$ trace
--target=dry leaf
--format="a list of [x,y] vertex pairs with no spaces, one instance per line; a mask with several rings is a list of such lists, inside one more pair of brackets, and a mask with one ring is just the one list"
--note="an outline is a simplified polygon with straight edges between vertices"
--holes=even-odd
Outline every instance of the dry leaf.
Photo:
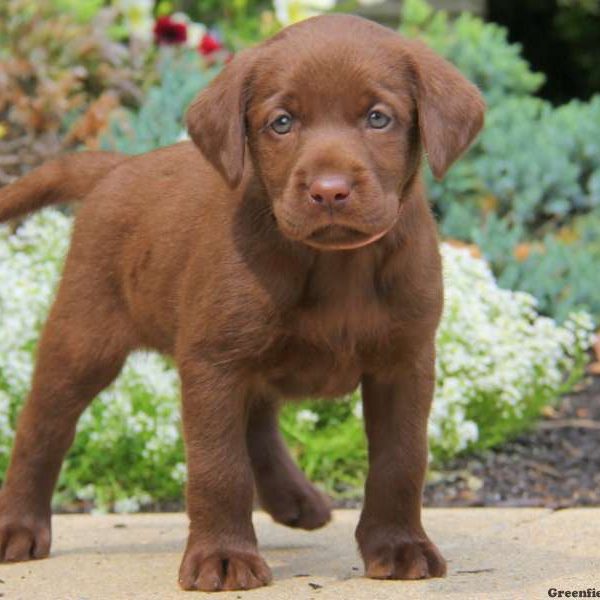
[[483,197],[481,201],[481,207],[484,214],[494,213],[498,211],[499,201],[495,196],[491,195],[486,195],[488,196]]
[[600,361],[595,361],[597,362],[594,362],[589,365],[588,366],[586,370],[589,374],[596,375],[600,375]]
[[524,261],[529,257],[532,247],[530,243],[520,243],[515,246],[513,250],[513,254],[516,259],[520,262]]
[[536,242],[530,243],[524,242],[516,245],[513,250],[513,256],[520,262],[525,261],[530,256],[532,252],[544,252],[545,248],[543,244]]
[[550,406],[545,406],[541,409],[541,413],[544,417],[549,418],[555,418],[557,413],[556,409],[554,407]]
[[449,239],[444,241],[451,246],[456,248],[468,250],[470,255],[474,258],[482,258],[482,253],[480,249],[477,245],[473,244],[466,243],[460,240],[454,239]]
[[572,243],[580,239],[580,235],[578,233],[573,227],[567,226],[562,226],[559,230],[556,236],[558,239],[567,244]]
[[67,136],[67,143],[82,142],[90,149],[99,149],[99,137],[107,128],[111,112],[120,105],[118,95],[112,91],[106,91],[97,100],[92,103],[84,114],[74,123]]

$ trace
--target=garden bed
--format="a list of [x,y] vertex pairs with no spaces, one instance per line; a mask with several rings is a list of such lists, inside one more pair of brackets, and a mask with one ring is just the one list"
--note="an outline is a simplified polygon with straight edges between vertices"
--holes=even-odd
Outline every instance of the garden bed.
[[442,470],[433,473],[425,491],[425,506],[543,506],[557,509],[566,507],[600,505],[600,383],[600,377],[594,377],[589,383],[577,392],[565,396],[556,409],[546,409],[544,418],[531,430],[493,450],[453,459],[446,464]]
[[[575,392],[564,397],[555,409],[546,409],[544,418],[531,430],[492,450],[458,457],[448,462],[443,468],[432,471],[424,492],[424,506],[431,507],[493,506],[498,507],[544,507],[556,510],[576,506],[600,506],[600,391],[600,375],[588,380]],[[335,508],[360,508],[362,501],[362,488],[353,491],[349,490],[346,498],[334,501]],[[144,507],[144,512],[176,512],[185,510],[184,501],[155,503]],[[82,512],[92,508],[84,503],[75,503],[58,508],[58,512]]]
[[[425,496],[427,505],[549,505],[600,504],[599,458],[593,459],[600,440],[600,382],[597,378],[589,389],[554,402],[582,376],[592,332],[600,318],[596,271],[600,250],[600,97],[555,107],[535,96],[545,77],[532,71],[503,29],[467,14],[455,20],[418,0],[404,1],[400,32],[424,39],[480,87],[488,104],[485,132],[442,183],[433,181],[426,170],[430,197],[445,243],[446,313],[439,332],[437,393],[429,429],[433,469]],[[165,15],[159,4],[147,3],[143,38],[125,8],[99,11],[95,18],[49,6],[30,14],[21,10],[30,0],[10,0],[0,11],[0,58],[7,57],[0,73],[11,84],[0,108],[0,187],[59,152],[87,147],[138,154],[185,138],[183,124],[185,109],[233,53],[275,32],[291,18],[273,6],[264,13],[213,12]],[[55,500],[62,511],[116,510],[179,510],[185,477],[184,453],[180,434],[178,378],[170,362],[153,355],[132,357],[117,384],[95,402],[79,424],[77,439],[62,474]],[[17,414],[29,387],[37,339],[59,275],[71,228],[70,213],[50,210],[0,233],[0,474],[6,469]],[[359,506],[367,462],[359,393],[335,403],[314,402],[286,407],[280,424],[295,458],[310,478],[335,495],[337,506]],[[537,423],[541,409],[547,417]]]

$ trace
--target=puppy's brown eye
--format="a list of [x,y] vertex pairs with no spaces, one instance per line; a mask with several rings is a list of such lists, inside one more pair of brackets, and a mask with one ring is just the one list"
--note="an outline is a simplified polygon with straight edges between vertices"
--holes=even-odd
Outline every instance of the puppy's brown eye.
[[374,110],[369,113],[367,121],[370,127],[376,129],[383,129],[391,122],[391,118],[382,112],[378,110]]
[[281,135],[288,133],[291,129],[293,124],[293,119],[290,115],[286,114],[282,114],[274,120],[271,124],[271,128],[277,133]]

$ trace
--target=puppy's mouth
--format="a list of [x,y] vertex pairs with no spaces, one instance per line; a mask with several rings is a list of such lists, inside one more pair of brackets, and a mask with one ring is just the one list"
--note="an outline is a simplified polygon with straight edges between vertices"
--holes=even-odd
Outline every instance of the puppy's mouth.
[[368,245],[378,240],[386,234],[388,230],[375,234],[368,234],[350,227],[334,224],[329,224],[314,231],[306,238],[302,241],[307,244],[321,250],[350,250],[360,248]]

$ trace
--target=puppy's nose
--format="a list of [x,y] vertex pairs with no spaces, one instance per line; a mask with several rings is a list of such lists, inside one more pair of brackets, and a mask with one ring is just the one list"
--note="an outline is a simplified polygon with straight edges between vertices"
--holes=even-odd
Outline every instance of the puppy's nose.
[[321,176],[314,179],[309,188],[309,194],[314,203],[332,208],[344,205],[351,191],[351,185],[346,177],[339,175],[329,175],[327,176]]

